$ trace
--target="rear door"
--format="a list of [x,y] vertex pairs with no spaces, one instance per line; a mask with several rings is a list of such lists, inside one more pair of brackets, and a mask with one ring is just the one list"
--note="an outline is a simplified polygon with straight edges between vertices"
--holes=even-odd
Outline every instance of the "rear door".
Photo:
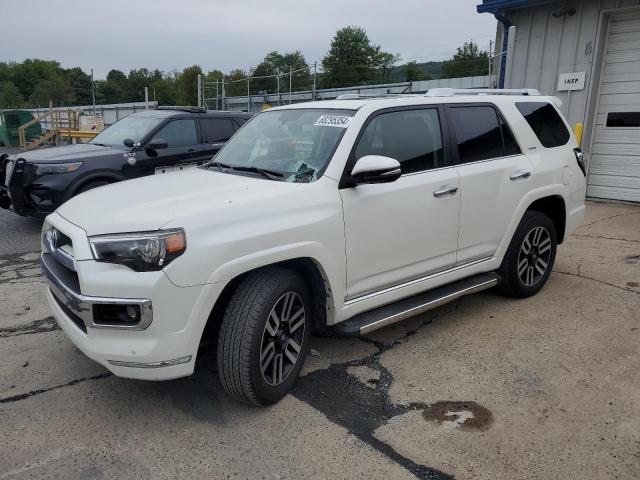
[[491,257],[499,246],[522,198],[532,188],[533,180],[532,167],[527,157],[523,155],[510,129],[493,104],[455,104],[447,106],[447,116],[452,136],[452,142],[456,147],[456,167],[460,180],[461,202],[457,260],[458,264],[464,264]]
[[201,124],[204,137],[204,141],[200,160],[205,161],[211,159],[225,144],[228,141],[238,128],[237,124],[230,118],[204,118],[199,119]]
[[171,120],[157,131],[147,143],[161,139],[167,142],[167,148],[154,150],[145,147],[137,153],[138,159],[134,167],[138,176],[165,173],[195,166],[200,148],[199,129],[195,118],[179,118]]

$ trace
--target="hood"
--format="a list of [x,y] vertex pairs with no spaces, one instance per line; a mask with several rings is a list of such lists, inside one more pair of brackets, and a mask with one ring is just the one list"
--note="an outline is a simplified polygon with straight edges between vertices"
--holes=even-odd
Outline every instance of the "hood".
[[215,214],[216,210],[233,205],[245,205],[249,203],[258,203],[296,187],[296,184],[224,173],[198,168],[185,171],[151,176],[121,182],[94,189],[74,197],[58,208],[56,212],[70,222],[85,230],[89,236],[104,234],[151,231],[159,229],[171,221],[198,212],[204,215]]
[[122,155],[124,151],[114,148],[90,144],[78,144],[38,149],[14,155],[17,158],[24,158],[28,163],[60,162],[64,162],[80,160],[85,160],[92,157],[103,157],[110,154],[117,155]]

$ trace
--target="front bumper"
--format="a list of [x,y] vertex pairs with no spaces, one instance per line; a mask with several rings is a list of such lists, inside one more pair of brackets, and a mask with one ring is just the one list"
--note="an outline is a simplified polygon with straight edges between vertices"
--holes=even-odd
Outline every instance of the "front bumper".
[[42,182],[41,179],[35,179],[34,168],[23,159],[10,159],[6,157],[0,159],[0,208],[9,209],[22,216],[30,216],[43,217],[51,213],[63,202],[64,188],[59,190],[56,182]]
[[[64,266],[48,261],[49,248],[43,245],[43,269],[48,282],[47,299],[54,316],[63,331],[83,353],[118,376],[146,380],[165,380],[187,376],[193,373],[199,342],[213,304],[223,287],[216,285],[179,287],[172,283],[163,272],[135,272],[123,266],[97,262],[90,257],[88,241],[84,231],[55,214],[48,217],[44,229],[54,227],[70,238],[73,244],[74,257],[71,272],[65,278]],[[109,304],[140,304],[148,314],[147,321],[132,328],[115,327],[97,324],[93,315],[96,305]]]

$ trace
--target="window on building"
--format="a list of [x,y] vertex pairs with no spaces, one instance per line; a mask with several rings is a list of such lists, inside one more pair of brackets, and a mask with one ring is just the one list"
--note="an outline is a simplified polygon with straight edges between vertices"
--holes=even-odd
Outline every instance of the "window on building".
[[551,148],[565,145],[570,139],[570,134],[564,122],[556,110],[551,104],[544,102],[517,102],[516,106],[536,135],[543,146],[547,148]]
[[414,173],[444,166],[444,151],[438,111],[434,108],[416,109],[390,112],[378,115],[368,124],[356,148],[356,160],[366,155],[380,155],[393,158],[400,162],[403,174]]
[[620,127],[624,128],[635,127],[640,127],[640,112],[608,112],[607,117],[606,127]]

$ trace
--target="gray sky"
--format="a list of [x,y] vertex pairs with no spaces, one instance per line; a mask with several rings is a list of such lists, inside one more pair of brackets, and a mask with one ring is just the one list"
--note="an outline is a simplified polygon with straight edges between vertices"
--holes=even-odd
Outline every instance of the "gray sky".
[[0,20],[0,61],[21,61],[27,58],[56,59],[65,67],[79,66],[88,72],[93,67],[96,78],[104,78],[111,67],[127,72],[131,69],[143,67],[168,71],[198,64],[206,71],[218,68],[226,72],[237,67],[245,69],[256,66],[268,51],[286,52],[300,49],[310,64],[324,56],[337,29],[351,24],[364,27],[372,41],[387,51],[400,54],[403,61],[415,60],[419,62],[448,58],[464,40],[472,39],[486,50],[495,33],[495,19],[489,14],[477,14],[475,7],[481,0],[128,0],[67,0],[56,2],[41,0],[2,0]]

